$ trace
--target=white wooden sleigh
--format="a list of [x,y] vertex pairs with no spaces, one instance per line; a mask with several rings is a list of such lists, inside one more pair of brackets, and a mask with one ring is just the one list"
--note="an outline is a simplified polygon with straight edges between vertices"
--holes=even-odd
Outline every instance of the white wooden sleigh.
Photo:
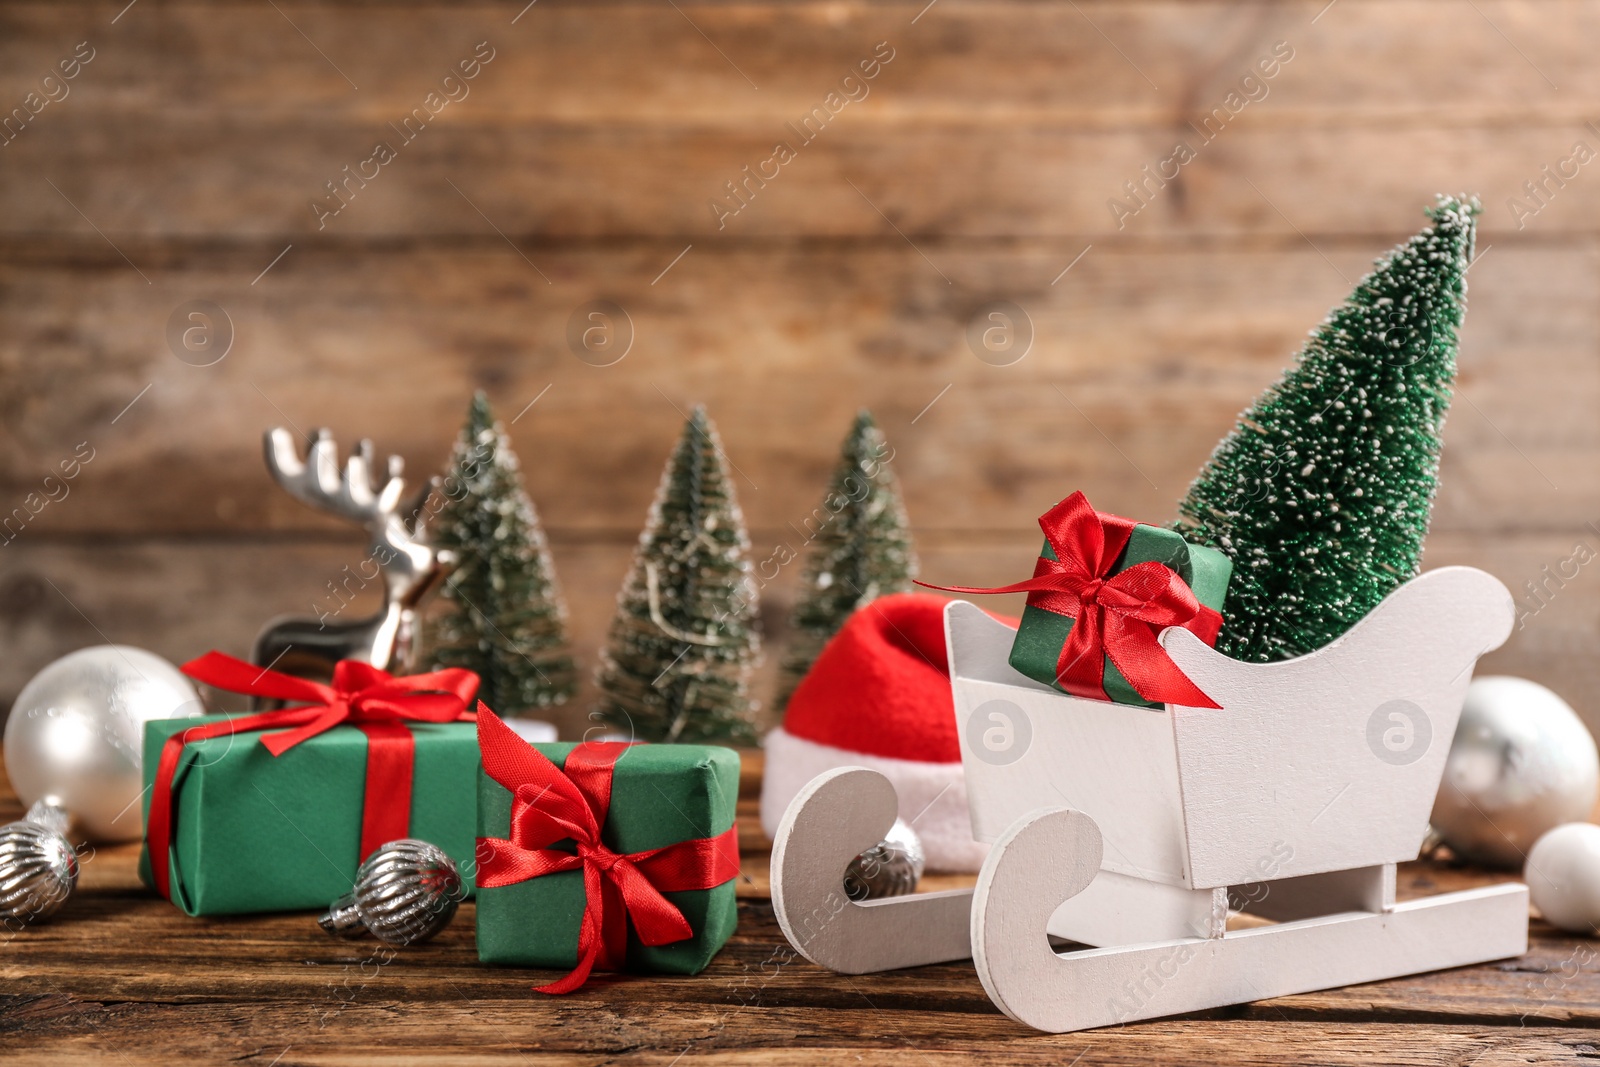
[[1395,864],[1417,856],[1475,661],[1508,638],[1515,611],[1502,583],[1473,568],[1451,567],[1428,572],[1397,590],[1342,638],[1310,655],[1264,666],[1231,661],[1179,628],[1160,635],[1169,656],[1222,709],[1144,709],[1070,697],[1023,677],[1006,663],[1013,631],[965,601],[945,609],[950,670],[974,835],[993,844],[974,889],[855,903],[844,897],[840,878],[849,860],[881,839],[896,816],[896,797],[886,778],[863,768],[838,769],[815,778],[793,801],[780,824],[772,855],[772,895],[779,923],[796,950],[816,964],[845,973],[865,973],[971,957],[990,999],[1010,1017],[1041,1030],[1065,1032],[1516,956],[1527,948],[1527,889],[1508,884],[1396,903]]

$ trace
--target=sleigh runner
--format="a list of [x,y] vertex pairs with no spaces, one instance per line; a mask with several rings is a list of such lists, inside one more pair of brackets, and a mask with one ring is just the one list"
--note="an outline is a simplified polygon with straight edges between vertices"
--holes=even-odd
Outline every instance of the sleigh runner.
[[[971,957],[990,998],[1011,1017],[1039,1029],[1064,1032],[1509,957],[1527,950],[1527,889],[1513,883],[1397,903],[1395,865],[1417,855],[1475,661],[1507,639],[1514,615],[1511,596],[1494,577],[1467,567],[1431,571],[1400,587],[1343,637],[1309,655],[1272,664],[1237,663],[1175,626],[1160,634],[1165,653],[1220,709],[1168,705],[1149,709],[1068,696],[1016,673],[1006,662],[1014,631],[964,601],[947,605],[945,619],[951,682],[974,837],[993,844],[974,889],[857,903],[844,899],[839,876],[850,859],[879,840],[895,818],[895,791],[880,774],[860,768],[836,770],[813,780],[789,806],[773,849],[773,900],[781,926],[796,949],[815,963],[846,973],[863,973]],[[1249,927],[1229,929],[1229,912],[1251,915]]]

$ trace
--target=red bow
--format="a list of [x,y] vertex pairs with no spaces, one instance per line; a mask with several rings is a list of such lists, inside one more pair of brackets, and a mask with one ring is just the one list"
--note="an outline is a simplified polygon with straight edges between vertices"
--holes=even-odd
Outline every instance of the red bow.
[[[560,769],[480,703],[477,721],[484,769],[489,776],[514,794],[509,839],[478,838],[476,886],[485,889],[506,886],[550,874],[582,868],[586,899],[579,935],[577,967],[566,976],[535,991],[562,995],[583,986],[592,969],[621,970],[625,957],[629,919],[643,944],[656,947],[690,938],[693,932],[686,918],[662,893],[713,888],[739,876],[739,861],[736,826],[715,837],[689,840],[660,848],[629,854],[617,853],[603,842],[602,833],[609,807],[614,765],[631,743],[586,741],[573,749]],[[550,847],[569,838],[577,848],[571,852]]]
[[331,685],[278,673],[214,651],[183,665],[184,673],[215,688],[274,699],[307,702],[302,706],[235,717],[178,731],[166,739],[157,768],[147,830],[151,872],[157,891],[170,900],[170,859],[172,816],[172,783],[183,748],[187,743],[254,730],[292,728],[260,736],[260,741],[276,758],[303,741],[348,721],[369,738],[359,860],[386,842],[407,836],[410,818],[414,738],[404,721],[447,722],[472,718],[468,708],[480,682],[473,672],[456,668],[398,678],[361,661],[343,660],[336,665]]
[[1163,628],[1175,625],[1191,631],[1209,644],[1215,643],[1223,619],[1217,611],[1199,603],[1191,589],[1173,569],[1156,561],[1141,562],[1114,575],[1110,573],[1137,523],[1121,517],[1096,513],[1082,493],[1077,491],[1041,516],[1038,522],[1058,559],[1039,556],[1033,579],[998,588],[928,586],[948,591],[973,594],[1029,592],[1028,605],[1076,620],[1060,652],[1056,671],[1058,684],[1067,692],[1095,699],[1108,699],[1103,686],[1104,660],[1108,656],[1136,692],[1147,701],[1195,707],[1220,708],[1175,665],[1156,639]]

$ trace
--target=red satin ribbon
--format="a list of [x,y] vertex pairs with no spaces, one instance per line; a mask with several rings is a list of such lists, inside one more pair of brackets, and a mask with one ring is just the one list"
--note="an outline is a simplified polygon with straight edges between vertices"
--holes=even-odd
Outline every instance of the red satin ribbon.
[[308,739],[346,722],[361,730],[369,738],[359,860],[383,844],[408,835],[411,804],[414,738],[404,721],[447,722],[473,718],[468,706],[477,691],[478,677],[473,672],[455,668],[398,678],[365,663],[346,659],[336,665],[331,685],[270,671],[214,651],[183,665],[184,673],[215,688],[274,699],[307,702],[302,706],[241,716],[185,729],[166,738],[156,773],[147,831],[152,878],[159,893],[170,900],[170,854],[172,830],[172,783],[183,748],[190,742],[250,731],[289,727],[260,737],[260,742],[276,757]]
[[1142,562],[1113,575],[1111,571],[1137,524],[1122,517],[1096,513],[1083,494],[1077,491],[1040,517],[1039,524],[1058,558],[1039,557],[1032,579],[997,588],[926,586],[947,591],[972,594],[1029,592],[1028,605],[1076,620],[1058,656],[1057,679],[1064,691],[1104,701],[1104,660],[1108,656],[1136,692],[1147,701],[1210,708],[1220,707],[1188,679],[1160,646],[1157,637],[1163,628],[1174,625],[1189,630],[1213,646],[1223,621],[1219,613],[1199,601],[1174,569],[1155,561]]
[[[621,855],[603,843],[601,833],[608,813],[614,765],[631,743],[586,741],[571,751],[562,770],[517,735],[480,702],[477,720],[483,764],[488,775],[514,794],[509,839],[478,838],[476,886],[496,888],[563,871],[582,868],[587,899],[579,933],[577,967],[565,977],[535,990],[552,995],[571,992],[585,983],[592,969],[620,970],[624,965],[629,919],[643,944],[657,947],[692,937],[690,923],[662,893],[713,888],[739,876],[739,861],[736,826],[715,837],[690,840],[647,851]],[[576,846],[574,853],[550,847],[569,838]]]

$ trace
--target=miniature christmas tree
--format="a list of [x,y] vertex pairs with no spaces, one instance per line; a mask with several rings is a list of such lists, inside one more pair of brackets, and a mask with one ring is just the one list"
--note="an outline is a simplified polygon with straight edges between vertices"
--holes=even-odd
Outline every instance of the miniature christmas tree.
[[804,524],[811,546],[802,581],[802,590],[791,617],[792,643],[783,664],[777,706],[781,710],[822,649],[855,610],[879,596],[909,590],[918,569],[906,518],[895,478],[889,468],[890,449],[868,410],[861,410],[844,445],[826,497]]
[[1223,610],[1225,622],[1216,648],[1237,659],[1262,662],[1293,657],[1321,647],[1345,632],[1397,586],[1417,574],[1436,487],[1442,430],[1456,369],[1457,333],[1465,311],[1465,274],[1473,256],[1475,204],[1443,197],[1428,213],[1433,224],[1387,255],[1311,336],[1294,366],[1243,415],[1188,491],[1176,528],[1192,541],[1217,547],[1236,565]]
[[749,541],[717,434],[703,408],[696,408],[669,460],[621,592],[597,680],[601,695],[595,717],[634,740],[755,745],[754,705],[748,694],[748,679],[759,655],[760,641],[756,627],[757,591],[749,558]]
[[485,394],[474,395],[467,422],[454,446],[450,469],[437,487],[443,502],[437,514],[424,522],[428,543],[454,553],[458,562],[440,593],[440,609],[429,617],[425,626],[425,651],[434,667],[463,667],[480,676],[479,698],[502,716],[562,704],[575,692],[576,671],[565,633],[566,614],[543,529],[531,500],[522,487],[518,461],[505,430],[494,420]]

